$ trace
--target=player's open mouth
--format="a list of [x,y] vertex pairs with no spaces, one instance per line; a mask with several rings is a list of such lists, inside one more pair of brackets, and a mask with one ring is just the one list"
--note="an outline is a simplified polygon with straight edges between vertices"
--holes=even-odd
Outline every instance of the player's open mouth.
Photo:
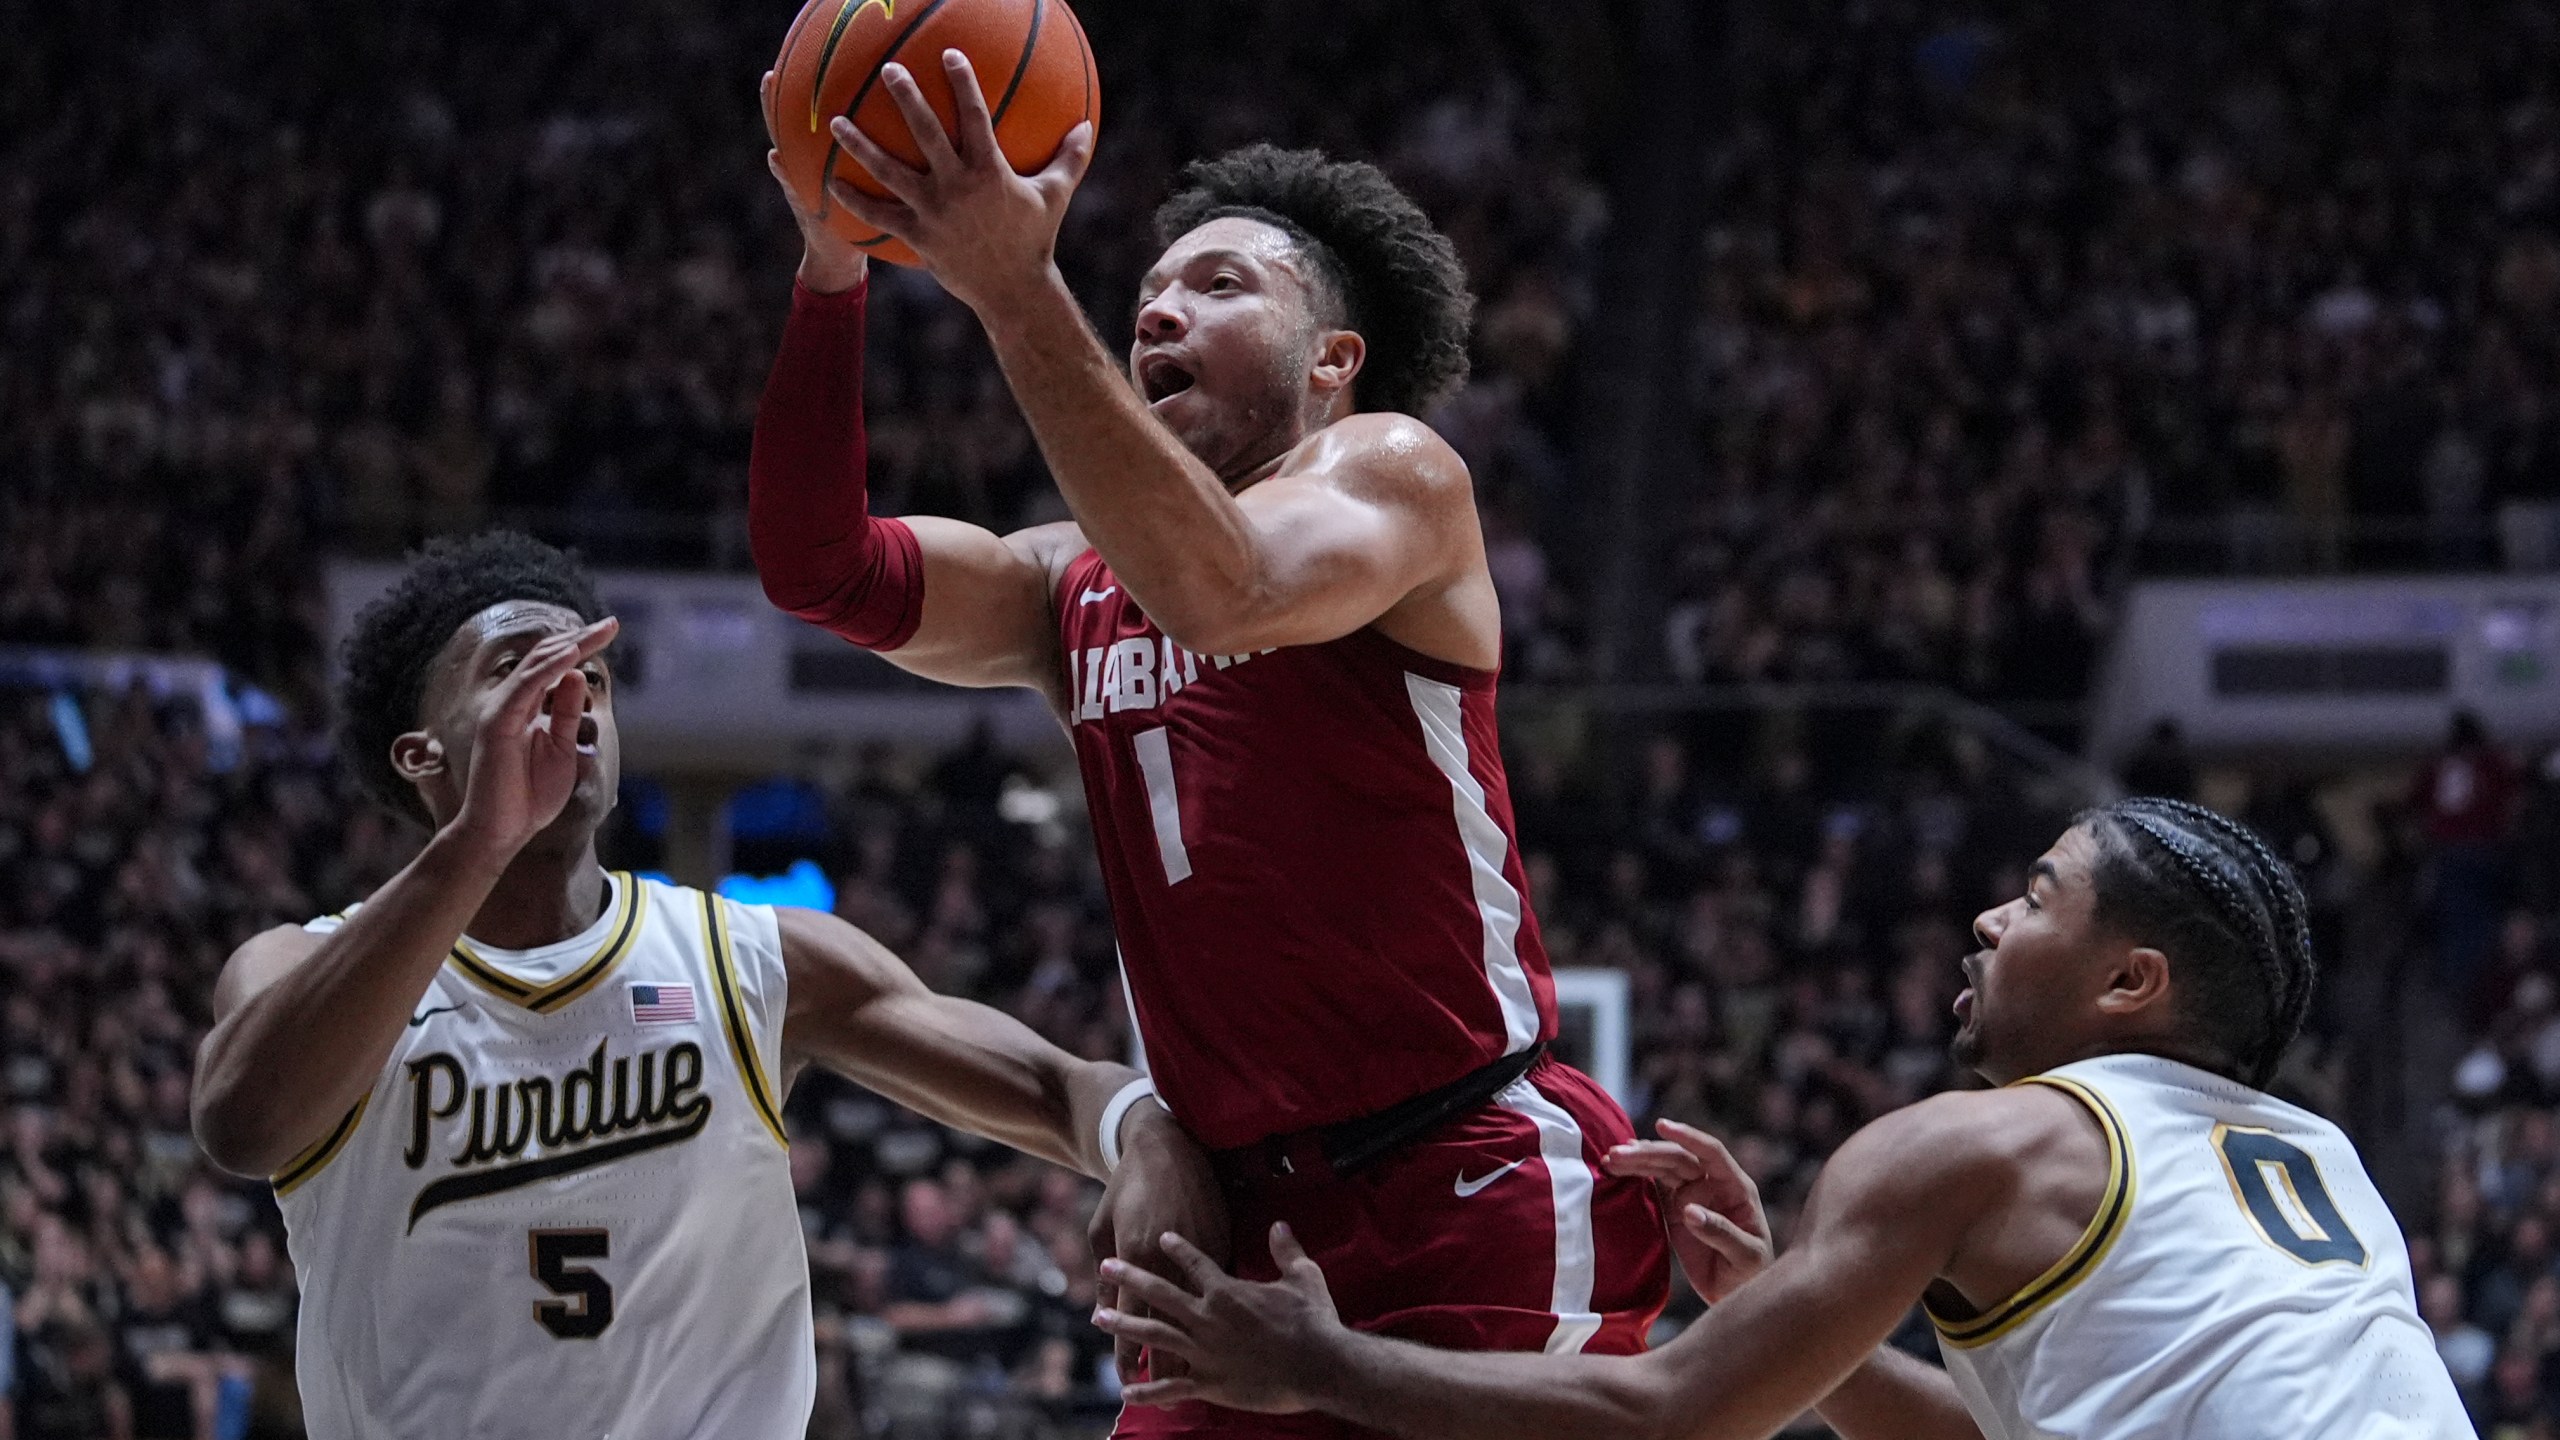
[[582,716],[579,723],[575,747],[576,754],[586,757],[597,757],[600,753],[598,748],[599,730],[592,716]]
[[1954,1017],[1961,1023],[1969,1018],[1973,1003],[1975,992],[1969,987],[1960,992],[1955,998],[1951,1007]]
[[1151,407],[1192,388],[1197,380],[1190,370],[1170,357],[1159,354],[1145,357],[1138,363],[1138,377],[1143,396]]

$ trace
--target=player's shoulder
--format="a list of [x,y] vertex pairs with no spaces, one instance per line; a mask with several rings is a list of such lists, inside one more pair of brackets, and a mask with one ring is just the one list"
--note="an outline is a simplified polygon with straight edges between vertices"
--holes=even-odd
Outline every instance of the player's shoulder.
[[1327,474],[1366,493],[1417,497],[1472,498],[1472,480],[1463,458],[1436,430],[1414,417],[1394,412],[1361,412],[1331,424],[1307,439],[1288,468],[1291,472]]
[[2020,1084],[1993,1089],[1943,1092],[1878,1118],[1845,1143],[1834,1163],[1844,1162],[1889,1184],[1936,1191],[2004,1188],[2028,1168],[2095,1142],[2103,1146],[2087,1104],[2065,1089],[2039,1084]]

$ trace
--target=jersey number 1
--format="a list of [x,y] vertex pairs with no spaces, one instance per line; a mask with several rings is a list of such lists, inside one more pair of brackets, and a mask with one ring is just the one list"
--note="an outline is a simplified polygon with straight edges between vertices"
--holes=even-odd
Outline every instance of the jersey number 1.
[[1152,823],[1168,885],[1178,884],[1193,873],[1184,839],[1168,729],[1160,726],[1134,733],[1131,740],[1147,793]]
[[2366,1246],[2353,1234],[2327,1188],[2314,1160],[2307,1152],[2269,1131],[2216,1125],[2212,1138],[2242,1209],[2263,1239],[2308,1266],[2342,1262],[2361,1267],[2367,1260]]
[[573,1260],[608,1258],[610,1249],[609,1232],[601,1228],[533,1230],[528,1234],[531,1274],[555,1294],[575,1299],[537,1301],[532,1308],[537,1322],[558,1339],[588,1339],[598,1337],[614,1320],[613,1290],[607,1281],[591,1269],[568,1263]]

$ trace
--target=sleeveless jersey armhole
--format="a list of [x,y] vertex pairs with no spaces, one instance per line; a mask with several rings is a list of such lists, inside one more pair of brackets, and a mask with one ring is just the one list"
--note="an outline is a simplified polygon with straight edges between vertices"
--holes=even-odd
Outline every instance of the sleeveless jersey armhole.
[[[354,1134],[371,1099],[368,1091],[329,1132],[294,1156],[268,1179],[276,1197],[281,1198],[319,1173],[342,1151]],[[351,903],[344,911],[335,912],[308,920],[300,927],[307,933],[325,937],[342,928],[348,918],[359,906]]]
[[777,1144],[788,1147],[788,1138],[781,1116],[783,1097],[777,1084],[781,1021],[787,1007],[787,984],[780,956],[778,926],[769,907],[740,905],[707,892],[696,891],[705,958],[713,983],[713,1000],[731,1057],[754,1110]]
[[1965,1350],[1987,1344],[2016,1329],[2093,1273],[2122,1234],[2132,1209],[2136,1177],[2130,1141],[2121,1118],[2100,1093],[2081,1082],[2059,1076],[2034,1076],[2017,1083],[2044,1085],[2071,1095],[2093,1113],[2104,1137],[2109,1159],[2108,1180],[2095,1213],[2078,1241],[2055,1264],[2000,1303],[1968,1318],[1946,1315],[1924,1297],[1923,1306],[1943,1342]]

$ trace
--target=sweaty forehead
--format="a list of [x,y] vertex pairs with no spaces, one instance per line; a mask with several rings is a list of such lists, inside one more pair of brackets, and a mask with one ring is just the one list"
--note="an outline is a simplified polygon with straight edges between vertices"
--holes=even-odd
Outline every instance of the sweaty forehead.
[[554,603],[528,600],[509,600],[496,603],[466,619],[457,630],[453,642],[466,652],[497,641],[520,636],[536,639],[580,629],[585,623],[577,613]]
[[1174,240],[1149,271],[1144,282],[1151,287],[1160,284],[1199,257],[1215,252],[1234,254],[1263,267],[1284,271],[1304,281],[1304,269],[1297,241],[1285,231],[1270,223],[1241,216],[1222,216],[1206,222]]
[[434,696],[441,682],[469,663],[472,657],[495,643],[537,643],[548,636],[576,630],[585,623],[577,613],[557,604],[530,600],[506,600],[490,605],[463,621],[438,654],[427,676],[427,695]]

